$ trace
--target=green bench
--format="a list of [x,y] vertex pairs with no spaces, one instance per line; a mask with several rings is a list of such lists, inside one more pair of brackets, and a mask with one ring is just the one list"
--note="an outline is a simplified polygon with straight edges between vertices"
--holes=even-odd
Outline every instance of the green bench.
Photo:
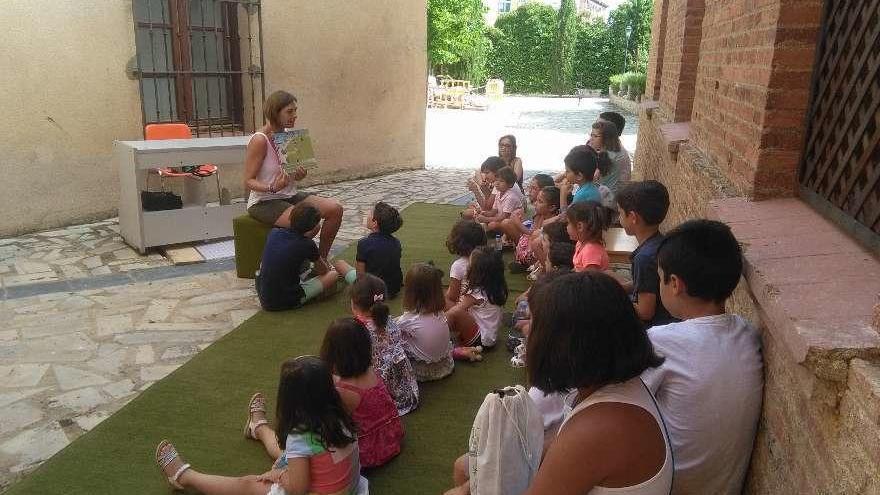
[[259,268],[267,237],[273,227],[256,220],[246,213],[233,219],[233,226],[236,272],[239,278],[255,278],[255,273]]

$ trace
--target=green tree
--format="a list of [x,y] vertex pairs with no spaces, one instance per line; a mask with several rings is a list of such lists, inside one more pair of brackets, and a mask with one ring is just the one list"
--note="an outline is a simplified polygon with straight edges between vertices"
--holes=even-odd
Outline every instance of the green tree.
[[545,93],[551,90],[551,79],[553,44],[557,27],[557,13],[551,6],[535,2],[530,2],[498,18],[489,36],[491,50],[487,65],[489,75],[505,80],[505,91],[511,93]]
[[484,18],[485,8],[481,0],[428,0],[428,46],[429,64],[434,74],[447,74],[457,78],[470,79],[478,83],[485,79],[485,63],[490,48]]
[[653,0],[626,0],[615,9],[609,16],[609,34],[614,45],[619,47],[618,62],[619,72],[633,71],[640,72],[645,72],[647,67],[647,61],[651,37],[651,26],[653,15]]
[[552,89],[555,94],[568,94],[571,90],[573,65],[573,58],[579,24],[574,0],[562,0],[557,15],[557,26],[553,44]]
[[579,24],[577,34],[573,59],[573,81],[575,86],[579,88],[598,89],[606,89],[608,85],[608,78],[612,75],[620,72],[623,52],[619,48],[614,46],[609,27],[602,18],[591,18]]

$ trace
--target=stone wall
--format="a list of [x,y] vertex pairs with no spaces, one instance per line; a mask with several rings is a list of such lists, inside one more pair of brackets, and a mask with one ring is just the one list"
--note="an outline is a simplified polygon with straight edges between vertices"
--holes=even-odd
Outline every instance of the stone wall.
[[880,261],[797,199],[782,199],[797,194],[796,174],[804,138],[803,131],[823,5],[821,1],[656,0],[646,98],[641,104],[634,177],[661,180],[670,190],[671,208],[663,227],[667,229],[689,218],[712,217],[729,223],[744,246],[746,272],[727,308],[743,315],[762,329],[765,367],[764,407],[746,488],[747,493],[766,494],[789,493],[880,494],[880,306],[875,306],[880,288]]

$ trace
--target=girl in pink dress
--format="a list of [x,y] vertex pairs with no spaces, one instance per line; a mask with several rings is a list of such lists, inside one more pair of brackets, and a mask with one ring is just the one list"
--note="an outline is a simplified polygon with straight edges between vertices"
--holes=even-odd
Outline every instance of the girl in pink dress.
[[592,269],[602,271],[609,269],[609,258],[604,244],[604,234],[610,225],[611,219],[611,210],[594,201],[586,201],[573,204],[566,212],[568,222],[567,231],[572,241],[576,241],[575,252],[573,259],[574,270],[580,272]]
[[386,463],[400,452],[404,431],[396,406],[387,389],[384,382],[374,371],[372,364],[372,343],[368,332],[362,324],[353,318],[341,318],[332,323],[325,334],[321,350],[321,357],[333,371],[337,390],[356,424],[361,466],[365,468],[377,467]]
[[368,330],[372,345],[372,366],[385,383],[396,405],[400,417],[406,414],[418,407],[419,391],[414,372],[402,345],[401,333],[394,320],[389,318],[390,309],[385,302],[387,296],[385,283],[379,277],[366,273],[358,276],[350,288],[351,310],[354,317]]

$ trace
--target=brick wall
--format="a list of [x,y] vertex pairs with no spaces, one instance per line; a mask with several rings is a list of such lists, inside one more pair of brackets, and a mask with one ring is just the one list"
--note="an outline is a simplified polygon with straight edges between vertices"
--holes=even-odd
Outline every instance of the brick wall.
[[692,141],[694,146],[703,151],[738,188],[755,198],[790,196],[796,191],[796,173],[803,141],[803,129],[822,4],[817,1],[786,1],[706,0],[692,118]]
[[[691,115],[697,69],[704,8],[704,0],[664,0],[659,13],[655,5],[655,16],[661,17],[659,23],[663,23],[665,16],[666,32],[660,35],[663,39],[661,78],[659,100],[663,113],[675,122],[689,121]],[[652,57],[660,52],[659,47],[652,47]],[[662,9],[666,10],[664,17]]]
[[[671,208],[663,227],[668,229],[686,219],[713,216],[712,201],[759,200],[792,196],[797,192],[796,176],[804,139],[803,132],[823,3],[816,0],[704,0],[656,0],[646,97],[640,112],[634,178],[661,180],[670,191]],[[813,277],[785,287],[771,281],[760,285],[754,279],[771,276],[763,269],[747,274],[728,303],[729,310],[744,315],[762,329],[765,363],[764,407],[745,491],[756,494],[803,493],[880,495],[880,345],[875,342],[880,331],[880,305],[873,307],[874,319],[851,326],[838,321],[872,308],[863,301],[826,302],[827,295],[849,290],[855,276],[880,282],[880,261],[866,254],[859,258],[864,267],[854,267],[854,251],[839,256],[827,275],[817,275],[816,256],[806,257],[779,272]],[[836,229],[824,243],[816,243],[813,235],[801,242],[782,239],[794,229],[784,229],[761,241],[764,252],[774,252],[774,246],[808,244],[815,247],[820,258],[848,239]],[[785,312],[799,305],[810,311],[827,304],[824,314],[840,315],[823,324]],[[668,132],[675,125],[687,127],[684,137]],[[872,345],[858,347],[856,337],[871,339]],[[806,338],[821,351],[799,347]],[[753,239],[745,239],[747,264]],[[865,293],[874,298],[877,282]],[[692,75],[694,83],[690,94],[686,83]]]
[[661,15],[654,15],[652,22],[652,34],[651,47],[655,48],[650,55],[647,68],[646,94],[645,97],[652,100],[658,100],[660,96],[660,86],[662,75],[667,24],[666,22],[669,0],[655,0],[654,5],[656,11]]

